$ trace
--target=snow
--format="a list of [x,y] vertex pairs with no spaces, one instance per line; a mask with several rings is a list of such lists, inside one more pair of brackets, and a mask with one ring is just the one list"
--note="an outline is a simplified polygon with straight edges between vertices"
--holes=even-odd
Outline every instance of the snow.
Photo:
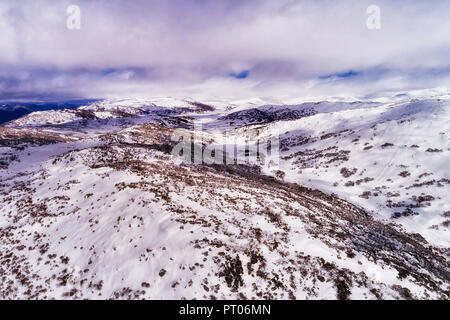
[[[123,298],[168,299],[252,298],[259,299],[335,299],[339,293],[338,284],[350,287],[350,299],[376,299],[378,293],[385,299],[404,298],[397,288],[407,288],[416,299],[442,298],[449,282],[423,267],[419,267],[399,240],[392,238],[398,249],[383,248],[376,254],[390,256],[384,260],[375,258],[357,244],[373,224],[382,223],[391,235],[396,232],[413,241],[403,230],[423,236],[429,244],[413,244],[422,255],[432,246],[442,254],[448,250],[450,238],[444,213],[450,211],[448,198],[450,173],[448,168],[449,146],[450,95],[421,98],[424,92],[412,92],[394,99],[370,101],[337,99],[309,102],[298,100],[286,105],[261,99],[228,102],[214,99],[200,101],[215,108],[207,111],[195,109],[195,100],[160,97],[149,99],[116,99],[97,102],[72,111],[62,110],[33,113],[4,126],[27,136],[34,131],[61,138],[68,141],[38,145],[31,144],[22,149],[3,145],[1,154],[14,154],[21,161],[11,161],[7,168],[0,169],[0,228],[2,245],[0,274],[8,280],[1,283],[0,298],[118,299]],[[209,167],[184,165],[181,160],[151,147],[171,140],[167,137],[177,125],[160,125],[169,121],[164,112],[186,108],[185,112],[171,114],[203,122],[206,138],[220,145],[226,141],[224,134],[236,138],[241,143],[258,132],[263,138],[279,133],[282,144],[280,167],[262,166],[263,173],[274,176],[276,168],[285,172],[284,181],[269,182],[221,172]],[[334,194],[371,214],[376,220],[349,220],[343,212],[346,204],[328,199],[327,194]],[[288,116],[288,120],[253,121],[253,107],[270,115]],[[414,277],[415,271],[443,284],[439,289],[432,290]],[[324,191],[320,194],[306,191],[293,192],[287,182]],[[422,204],[411,209],[417,214],[393,219],[393,214],[415,204]],[[243,116],[231,126],[225,116],[241,111]],[[83,121],[80,110],[92,112],[96,118]],[[399,265],[412,270],[405,276],[399,276]],[[344,241],[334,234],[342,231],[352,236]],[[424,255],[422,260],[437,264],[438,258]],[[434,198],[417,203],[418,197],[428,195]],[[389,200],[398,203],[397,207],[389,206]],[[292,119],[304,110],[312,111]],[[441,264],[448,263],[448,257],[442,257]],[[19,276],[11,271],[19,267]]]

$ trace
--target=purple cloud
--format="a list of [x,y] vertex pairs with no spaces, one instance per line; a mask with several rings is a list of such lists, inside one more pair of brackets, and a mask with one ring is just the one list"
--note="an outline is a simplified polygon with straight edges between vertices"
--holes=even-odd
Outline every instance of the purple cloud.
[[[435,73],[434,78],[411,76],[415,74],[426,74],[428,70],[443,70],[449,67],[448,54],[450,50],[450,4],[446,2],[427,3],[411,0],[398,3],[386,0],[378,1],[382,16],[382,28],[376,31],[368,30],[366,25],[368,1],[313,1],[201,0],[141,1],[107,0],[89,1],[25,0],[21,1],[3,0],[0,4],[0,97],[22,92],[48,92],[90,97],[109,96],[117,94],[189,94],[204,93],[247,96],[272,95],[333,94],[337,91],[352,94],[389,90],[393,87],[402,89],[449,84],[448,73]],[[322,76],[344,74],[350,70],[363,71],[384,68],[383,78],[366,76],[358,83],[351,82],[353,77],[343,77],[339,84],[333,84]],[[71,3],[81,7],[81,30],[68,30],[66,9]],[[248,72],[247,76],[240,76],[244,71]]]

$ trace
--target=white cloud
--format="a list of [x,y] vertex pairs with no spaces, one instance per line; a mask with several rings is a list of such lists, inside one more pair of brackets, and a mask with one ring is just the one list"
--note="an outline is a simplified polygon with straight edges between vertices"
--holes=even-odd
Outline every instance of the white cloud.
[[[368,1],[292,1],[220,0],[129,1],[111,0],[107,1],[3,0],[0,4],[0,90],[5,94],[11,91],[50,91],[99,96],[117,93],[162,91],[175,92],[202,90],[229,90],[237,95],[258,95],[270,93],[276,95],[290,94],[295,95],[321,90],[324,94],[363,92],[389,90],[391,85],[401,90],[414,87],[448,84],[448,74],[439,74],[432,78],[421,79],[420,72],[426,73],[432,68],[440,70],[449,68],[450,36],[450,2],[396,1],[375,1],[381,9],[381,30],[368,30],[366,25]],[[366,75],[358,81],[344,80],[323,83],[314,79],[324,75],[344,72],[355,69]],[[66,28],[66,9],[72,3],[81,7],[82,23],[81,30],[71,31]],[[226,78],[231,73],[250,69],[250,78],[244,81]],[[100,70],[111,68],[117,70],[116,74],[104,76]],[[382,79],[378,78],[377,69],[383,70]],[[26,73],[29,77],[18,77],[19,73]]]

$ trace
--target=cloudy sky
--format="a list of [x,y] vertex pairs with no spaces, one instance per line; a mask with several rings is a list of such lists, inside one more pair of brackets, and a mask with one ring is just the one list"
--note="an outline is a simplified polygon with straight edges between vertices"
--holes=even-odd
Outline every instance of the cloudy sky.
[[[228,98],[323,96],[353,95],[357,96],[374,95],[413,89],[450,86],[450,1],[432,0],[426,1],[294,0],[72,0],[0,0],[0,99],[96,98],[164,95]],[[381,30],[372,30],[367,27],[368,5],[377,5],[381,10]],[[67,26],[67,7],[77,5],[81,11],[81,29],[70,30]]]

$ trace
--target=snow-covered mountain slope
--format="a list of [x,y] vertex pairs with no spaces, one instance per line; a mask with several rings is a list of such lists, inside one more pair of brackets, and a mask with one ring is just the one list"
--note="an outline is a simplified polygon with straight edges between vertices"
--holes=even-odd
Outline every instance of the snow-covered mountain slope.
[[[293,121],[276,122],[258,129],[259,134],[279,133],[281,138],[282,161],[281,165],[286,181],[294,182],[320,189],[329,193],[334,193],[368,210],[378,217],[392,219],[406,227],[410,232],[419,232],[429,241],[437,245],[449,246],[450,240],[448,213],[450,209],[448,194],[450,190],[450,170],[448,164],[450,157],[450,100],[433,99],[382,105],[376,107],[356,109],[349,109],[328,113],[319,113]],[[239,130],[237,134],[243,136],[243,130]]]
[[[135,299],[187,298],[270,299],[449,299],[450,273],[449,269],[448,206],[448,131],[449,99],[386,103],[356,102],[327,102],[280,106],[264,105],[247,109],[224,102],[209,102],[162,100],[120,100],[97,102],[62,115],[57,111],[30,115],[9,123],[0,130],[1,153],[0,182],[0,294],[0,298]],[[195,121],[204,123],[206,141],[221,144],[224,133],[244,139],[257,133],[261,136],[281,134],[281,166],[188,164],[170,153],[175,143],[171,138],[176,129],[190,135]],[[417,214],[404,214],[409,209]]]
[[368,108],[372,108],[380,105],[379,103],[369,102],[333,102],[324,101],[312,103],[304,103],[293,105],[265,105],[253,108],[235,108],[214,120],[207,123],[207,128],[212,130],[220,128],[224,130],[229,130],[233,128],[238,128],[256,124],[266,124],[281,121],[294,120],[311,116],[320,113],[330,113],[343,110],[362,110]]

